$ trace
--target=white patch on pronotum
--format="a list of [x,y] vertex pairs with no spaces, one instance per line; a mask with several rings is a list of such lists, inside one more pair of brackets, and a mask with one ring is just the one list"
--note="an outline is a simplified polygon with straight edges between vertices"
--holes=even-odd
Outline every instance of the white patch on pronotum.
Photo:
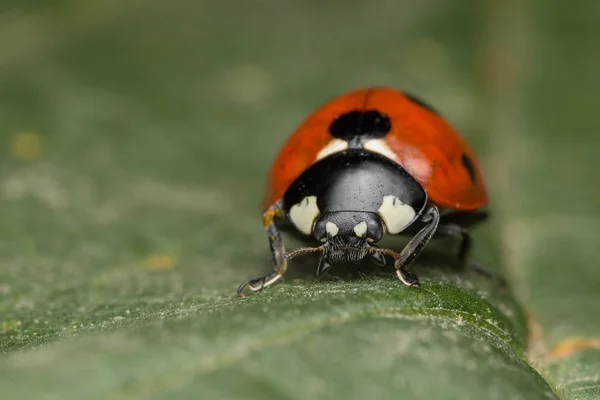
[[316,196],[307,196],[299,203],[291,207],[289,213],[289,217],[299,231],[307,235],[311,234],[313,223],[319,213]]
[[340,152],[348,149],[348,143],[347,141],[335,138],[330,141],[317,155],[316,159],[319,160],[330,155],[334,153]]
[[328,235],[332,237],[336,236],[339,231],[339,229],[337,225],[332,222],[327,222],[326,225],[326,231]]
[[364,221],[361,222],[354,226],[353,230],[356,236],[359,237],[363,237],[366,235],[367,231],[367,223]]
[[397,157],[394,153],[384,141],[383,139],[373,139],[368,141],[364,144],[364,148],[372,152],[378,153],[394,161],[398,161]]
[[415,210],[409,205],[404,203],[398,198],[392,195],[388,195],[383,198],[382,204],[379,208],[378,211],[385,223],[388,232],[392,234],[396,234],[400,232],[415,218],[416,214]]

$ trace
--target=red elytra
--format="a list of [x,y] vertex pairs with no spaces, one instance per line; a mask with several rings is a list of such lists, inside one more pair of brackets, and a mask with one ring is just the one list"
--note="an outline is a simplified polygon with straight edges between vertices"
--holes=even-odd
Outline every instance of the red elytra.
[[268,175],[267,186],[263,205],[264,211],[281,198],[287,189],[302,172],[315,162],[319,153],[333,138],[329,130],[332,123],[339,115],[352,111],[376,110],[388,116],[392,122],[391,129],[383,140],[393,154],[394,160],[412,175],[427,191],[430,202],[438,207],[464,211],[476,210],[486,205],[488,201],[485,185],[479,162],[472,148],[446,120],[419,101],[406,94],[394,89],[382,87],[374,87],[355,90],[341,95],[318,108],[292,133],[275,158]]

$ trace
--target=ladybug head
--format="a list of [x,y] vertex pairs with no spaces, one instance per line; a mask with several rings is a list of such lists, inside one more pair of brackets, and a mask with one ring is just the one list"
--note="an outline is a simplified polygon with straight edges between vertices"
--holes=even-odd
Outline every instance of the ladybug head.
[[323,274],[331,268],[331,263],[348,262],[359,262],[368,256],[379,265],[385,265],[385,259],[382,252],[373,244],[381,239],[384,233],[384,222],[378,214],[373,212],[361,212],[337,211],[320,214],[313,225],[312,235],[323,244],[318,247],[297,249],[286,254],[286,258],[290,259],[300,254],[318,251],[322,253],[318,269],[318,274]]
[[376,213],[366,212],[357,212],[339,211],[323,213],[319,216],[314,225],[312,234],[318,240],[323,243],[323,257],[332,262],[356,262],[362,260],[369,252],[370,243],[378,242],[383,237],[383,223],[380,217]]

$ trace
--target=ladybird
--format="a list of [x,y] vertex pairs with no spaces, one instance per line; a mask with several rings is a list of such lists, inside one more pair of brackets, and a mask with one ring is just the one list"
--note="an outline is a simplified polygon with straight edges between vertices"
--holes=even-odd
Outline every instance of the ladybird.
[[[287,261],[301,254],[321,253],[316,275],[324,274],[336,263],[361,261],[367,257],[379,265],[385,265],[387,256],[393,258],[397,276],[406,286],[420,286],[419,278],[407,269],[434,236],[455,237],[461,241],[458,258],[463,264],[468,261],[472,242],[467,228],[486,219],[488,199],[480,164],[472,148],[437,110],[410,94],[388,87],[371,87],[359,89],[340,95],[317,109],[292,133],[276,157],[269,171],[263,206],[263,221],[271,251],[274,271],[260,277],[247,280],[238,287],[237,293],[242,296],[246,287],[251,291],[258,291],[280,280],[287,269]],[[291,229],[302,236],[315,242],[317,246],[296,249],[286,253],[280,232]],[[385,234],[413,236],[401,252],[380,248],[376,244]]]

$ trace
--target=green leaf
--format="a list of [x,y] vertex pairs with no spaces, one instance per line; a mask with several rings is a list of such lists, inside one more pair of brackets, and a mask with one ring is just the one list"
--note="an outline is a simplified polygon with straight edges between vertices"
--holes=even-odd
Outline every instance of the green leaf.
[[[492,69],[501,83],[489,82],[487,87],[493,111],[492,145],[505,150],[503,156],[498,158],[494,173],[498,180],[495,196],[498,200],[498,214],[503,221],[502,238],[505,257],[518,297],[527,307],[536,328],[529,347],[529,358],[564,399],[594,399],[600,397],[600,334],[598,296],[600,289],[600,269],[595,267],[600,251],[600,236],[597,232],[599,191],[587,182],[595,181],[596,150],[600,142],[597,133],[598,121],[594,114],[595,93],[600,86],[597,74],[600,60],[590,54],[600,30],[592,21],[600,15],[592,2],[585,2],[567,12],[556,2],[514,3],[507,8],[498,4],[504,11],[493,13],[488,53],[492,60],[506,60]],[[505,26],[511,26],[513,34],[508,40]]]
[[[489,2],[484,10],[478,2],[431,1],[408,6],[392,2],[227,2],[85,2],[66,0],[48,5],[8,1],[0,26],[0,45],[0,138],[2,155],[0,189],[0,397],[48,399],[116,398],[257,398],[591,399],[599,396],[598,296],[600,270],[592,267],[598,258],[597,195],[593,168],[598,139],[592,85],[599,85],[594,3],[565,13],[561,2]],[[284,282],[242,300],[234,295],[240,281],[267,272],[271,266],[258,208],[269,163],[286,136],[316,105],[355,86],[382,84],[410,90],[440,109],[477,149],[489,179],[493,219],[475,232],[475,259],[510,278],[509,288],[469,271],[460,271],[452,257],[458,244],[448,239],[431,244],[414,267],[424,286],[406,289],[390,267],[335,266],[330,277],[314,278],[315,259],[294,259]],[[399,248],[406,242],[389,239],[384,244]],[[286,236],[287,248],[301,244]]]
[[[114,317],[106,316],[100,325],[110,324],[117,332],[95,334],[10,357],[1,369],[0,381],[13,397],[62,395],[66,383],[70,395],[76,398],[162,396],[174,394],[189,396],[200,391],[230,398],[242,398],[253,391],[258,399],[269,392],[275,397],[298,397],[306,394],[337,398],[341,396],[358,397],[370,394],[389,396],[401,391],[427,396],[457,398],[469,393],[478,393],[484,397],[489,390],[515,398],[553,398],[545,383],[522,359],[522,317],[512,313],[516,306],[502,296],[498,303],[472,289],[459,288],[450,283],[425,283],[421,290],[407,290],[390,277],[347,282],[318,282],[279,286],[244,300],[229,297],[208,301],[196,297],[165,305],[153,315],[141,305],[128,313],[112,308]],[[26,382],[33,376],[43,381],[38,390]],[[425,376],[437,376],[441,384],[432,386]],[[348,383],[350,376],[361,376],[360,382]],[[229,386],[232,377],[240,381]]]

